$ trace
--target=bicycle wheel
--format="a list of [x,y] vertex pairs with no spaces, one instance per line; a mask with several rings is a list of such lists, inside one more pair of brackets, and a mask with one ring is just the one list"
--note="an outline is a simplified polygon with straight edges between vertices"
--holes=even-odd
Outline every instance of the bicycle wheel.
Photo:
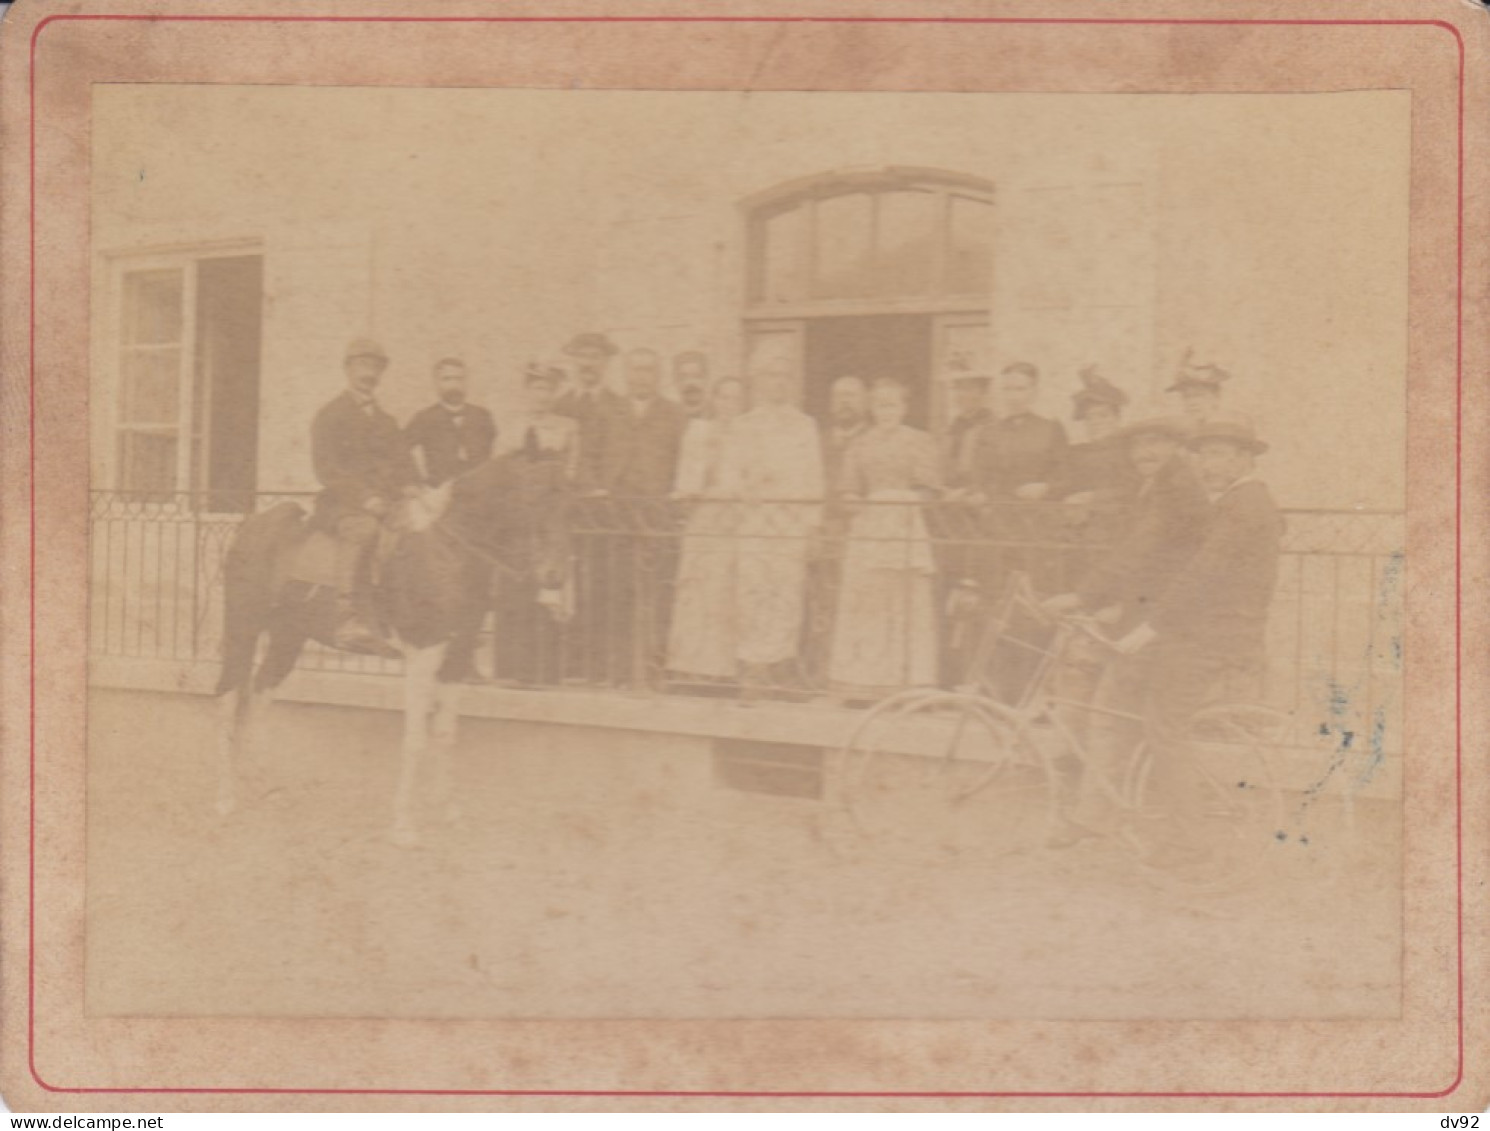
[[1276,752],[1284,747],[1293,722],[1288,714],[1257,704],[1218,704],[1203,709],[1192,718],[1190,732],[1195,765],[1207,787],[1201,802],[1207,826],[1213,829],[1222,848],[1247,863],[1287,839],[1282,788],[1276,769]]
[[982,696],[934,690],[903,693],[877,706],[863,719],[842,750],[841,802],[853,830],[867,846],[901,854],[941,854],[980,850],[995,853],[1027,841],[1035,824],[1042,836],[1056,797],[1055,773],[1015,711]]

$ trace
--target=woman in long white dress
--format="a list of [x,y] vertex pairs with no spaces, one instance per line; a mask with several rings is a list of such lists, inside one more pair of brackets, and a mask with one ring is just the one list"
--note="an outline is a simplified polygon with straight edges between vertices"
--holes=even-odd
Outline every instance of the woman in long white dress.
[[907,405],[906,387],[892,380],[875,384],[869,401],[874,424],[852,442],[845,455],[840,484],[846,502],[856,507],[849,527],[829,667],[829,681],[839,694],[852,699],[876,698],[908,687],[935,684],[937,665],[933,550],[920,505],[935,493],[938,481],[937,448],[929,433],[904,425]]
[[812,418],[794,406],[791,373],[779,365],[766,367],[753,376],[755,407],[741,417],[737,427],[739,488],[742,500],[739,526],[738,629],[738,650],[746,698],[752,698],[772,687],[798,694],[805,690],[799,668],[811,536],[820,523],[824,488],[824,469],[819,431]]
[[667,650],[667,668],[674,683],[707,685],[731,681],[736,671],[738,630],[736,593],[738,556],[735,536],[739,517],[739,492],[736,425],[744,406],[744,387],[738,379],[724,378],[712,389],[708,416],[692,420],[684,432],[673,496],[688,508],[681,548]]

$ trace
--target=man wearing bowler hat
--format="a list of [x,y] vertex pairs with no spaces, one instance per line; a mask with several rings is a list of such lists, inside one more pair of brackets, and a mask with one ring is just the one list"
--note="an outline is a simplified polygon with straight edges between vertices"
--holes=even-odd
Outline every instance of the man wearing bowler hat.
[[1133,423],[1111,437],[1125,454],[1139,483],[1123,534],[1070,592],[1045,601],[1046,610],[1060,614],[1078,609],[1091,613],[1112,608],[1120,610],[1119,631],[1125,632],[1138,626],[1198,548],[1210,517],[1210,502],[1184,451],[1193,427],[1181,416],[1155,416]]
[[1218,675],[1237,676],[1261,672],[1267,615],[1276,580],[1284,522],[1266,484],[1256,475],[1256,458],[1268,450],[1248,418],[1234,414],[1212,418],[1196,426],[1186,443],[1194,455],[1196,473],[1211,502],[1206,537],[1184,570],[1180,571],[1147,618],[1124,638],[1122,650],[1133,653],[1150,645],[1186,649]]
[[574,419],[578,425],[579,461],[578,487],[582,490],[602,489],[606,462],[605,441],[606,422],[624,403],[621,397],[606,386],[607,371],[619,348],[603,333],[591,331],[577,334],[562,350],[572,361],[574,383],[555,404],[555,412]]
[[348,387],[318,411],[311,429],[313,467],[324,489],[317,498],[315,523],[336,538],[335,579],[339,603],[334,645],[351,650],[387,655],[399,654],[375,629],[376,620],[371,605],[370,555],[382,521],[399,498],[418,494],[418,474],[397,421],[377,404],[374,394],[389,361],[386,351],[377,342],[361,337],[347,345],[343,365]]
[[[1184,448],[1193,426],[1182,416],[1155,416],[1133,423],[1111,437],[1127,458],[1139,485],[1121,533],[1070,592],[1046,599],[1044,609],[1056,615],[1079,611],[1095,616],[1120,636],[1139,625],[1198,549],[1210,516],[1210,504]],[[1131,757],[1142,738],[1142,725],[1122,716],[1141,700],[1147,671],[1144,664],[1114,661],[1112,651],[1082,639],[1077,640],[1060,675],[1062,700],[1091,706],[1067,710],[1067,724],[1085,747],[1083,765],[1076,767],[1079,795],[1073,824],[1052,836],[1053,847],[1075,843],[1111,822],[1108,788],[1123,780]]]
[[687,418],[682,408],[659,393],[663,362],[655,350],[637,347],[626,354],[623,367],[627,396],[612,407],[604,422],[605,451],[600,485],[610,498],[611,529],[618,532],[611,540],[609,567],[609,637],[606,647],[610,680],[635,688],[649,686],[660,679],[671,603],[669,597],[677,565],[677,546],[670,499]]
[[618,348],[604,332],[588,331],[575,335],[562,350],[572,364],[572,386],[555,402],[554,411],[575,421],[577,450],[574,483],[581,496],[573,508],[577,606],[569,634],[565,667],[568,678],[587,683],[607,683],[612,676],[608,653],[611,629],[612,553],[617,531],[614,507],[598,495],[604,491],[607,423],[625,401],[606,385],[606,375]]
[[1256,475],[1255,459],[1268,450],[1248,418],[1228,414],[1197,424],[1187,440],[1196,472],[1209,500],[1209,516],[1204,538],[1161,595],[1145,609],[1142,620],[1116,642],[1121,662],[1140,669],[1145,740],[1151,752],[1150,792],[1169,824],[1147,846],[1150,863],[1179,869],[1204,859],[1202,783],[1193,765],[1188,736],[1191,717],[1209,700],[1256,700],[1264,667],[1266,622],[1276,582],[1284,523],[1268,488]]

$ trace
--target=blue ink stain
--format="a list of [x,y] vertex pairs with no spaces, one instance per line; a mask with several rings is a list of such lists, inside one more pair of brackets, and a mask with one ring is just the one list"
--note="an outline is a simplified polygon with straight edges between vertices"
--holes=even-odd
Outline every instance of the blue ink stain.
[[1357,778],[1357,785],[1363,785],[1370,781],[1377,770],[1385,761],[1385,740],[1386,724],[1384,708],[1378,707],[1374,713],[1373,723],[1370,738],[1370,753]]

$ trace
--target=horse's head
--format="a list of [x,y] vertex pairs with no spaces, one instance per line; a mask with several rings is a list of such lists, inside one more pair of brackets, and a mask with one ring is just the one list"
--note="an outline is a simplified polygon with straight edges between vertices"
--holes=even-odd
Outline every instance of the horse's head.
[[386,521],[390,528],[400,533],[418,532],[428,529],[444,515],[450,506],[454,481],[450,480],[438,487],[426,489],[400,501]]

